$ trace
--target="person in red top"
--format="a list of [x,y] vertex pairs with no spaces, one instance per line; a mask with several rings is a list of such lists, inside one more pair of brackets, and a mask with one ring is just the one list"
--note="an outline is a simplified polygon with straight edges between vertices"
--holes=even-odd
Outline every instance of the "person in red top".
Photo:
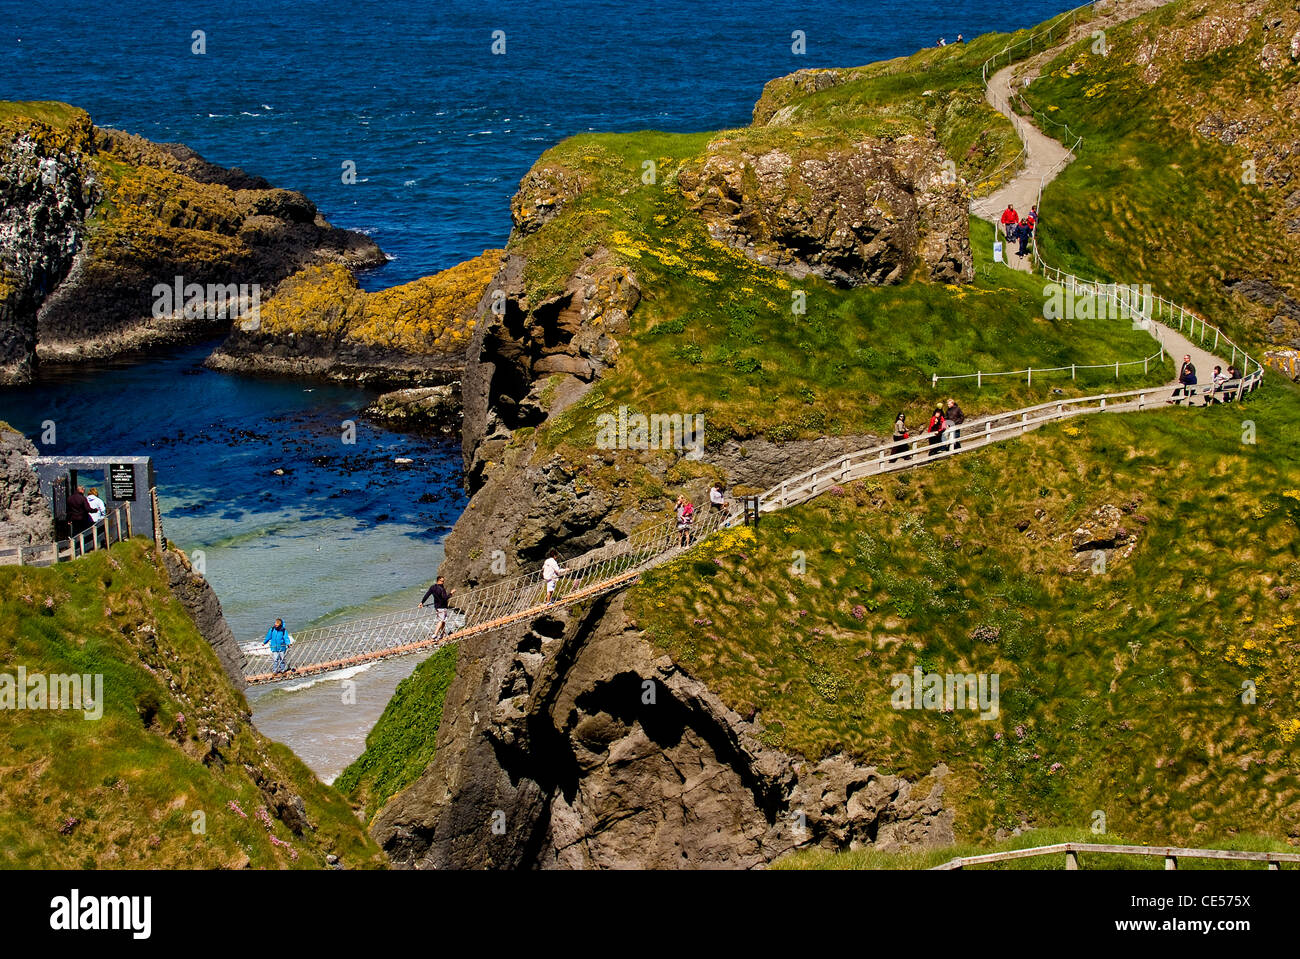
[[1008,204],[1006,209],[1001,216],[1001,224],[1003,228],[1004,236],[1011,240],[1010,227],[1019,222],[1019,217],[1012,204]]
[[932,458],[940,449],[939,445],[944,431],[948,425],[943,413],[942,407],[937,405],[929,421],[927,432],[930,438],[927,458]]

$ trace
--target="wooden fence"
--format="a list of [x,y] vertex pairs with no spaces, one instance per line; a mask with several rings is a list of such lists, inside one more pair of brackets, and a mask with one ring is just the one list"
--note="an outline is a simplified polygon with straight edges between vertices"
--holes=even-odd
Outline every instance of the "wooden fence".
[[0,549],[0,565],[48,566],[72,560],[93,551],[106,548],[133,536],[130,513],[130,503],[122,503],[92,527],[69,539],[48,543]]
[[957,858],[933,868],[933,870],[959,870],[966,867],[1055,854],[1065,854],[1065,870],[1079,870],[1078,853],[1094,853],[1144,857],[1164,857],[1166,870],[1177,870],[1179,859],[1199,859],[1256,862],[1267,863],[1267,871],[1278,871],[1283,863],[1300,863],[1300,853],[1290,853],[1121,845],[1113,845],[1069,842],[1038,847]]

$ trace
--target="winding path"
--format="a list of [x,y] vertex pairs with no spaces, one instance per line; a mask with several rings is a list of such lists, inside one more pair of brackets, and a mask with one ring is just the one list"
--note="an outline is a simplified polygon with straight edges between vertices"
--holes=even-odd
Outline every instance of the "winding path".
[[[1011,63],[989,76],[986,85],[986,101],[1011,121],[1024,145],[1022,157],[1023,166],[1019,173],[988,196],[970,201],[971,212],[997,227],[1002,212],[1009,203],[1023,216],[1036,204],[1040,203],[1043,190],[1075,157],[1070,148],[1046,134],[1013,108],[1014,91],[1029,85],[1039,74],[1043,65],[1056,57],[1063,48],[1077,41],[1082,34],[1117,24],[1163,4],[1169,0],[1131,0],[1123,4],[1110,4],[1111,12],[1072,31],[1059,43],[1035,54],[1026,60]],[[1230,362],[1201,346],[1168,325],[1152,318],[1147,329],[1173,359],[1176,375],[1184,356],[1189,356],[1196,369],[1200,386],[1209,383],[1216,365],[1226,372]],[[1006,243],[1006,264],[1017,270],[1033,273],[1036,248],[1023,258],[1012,250],[1013,243]],[[1175,374],[1170,387],[1178,381]]]

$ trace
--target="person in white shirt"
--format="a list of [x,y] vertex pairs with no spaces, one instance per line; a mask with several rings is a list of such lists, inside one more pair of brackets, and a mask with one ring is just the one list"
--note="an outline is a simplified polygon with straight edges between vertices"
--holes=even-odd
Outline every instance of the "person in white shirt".
[[710,488],[709,495],[710,503],[713,509],[720,511],[725,511],[728,506],[728,502],[724,497],[720,487],[717,483]]
[[92,524],[97,524],[105,518],[106,514],[106,506],[103,500],[99,497],[97,487],[92,487],[89,491],[87,497],[88,502],[91,508],[90,513],[90,519]]
[[548,555],[543,566],[543,577],[546,584],[546,602],[549,604],[553,602],[553,596],[559,576],[568,573],[568,570],[560,565],[556,553],[553,549]]

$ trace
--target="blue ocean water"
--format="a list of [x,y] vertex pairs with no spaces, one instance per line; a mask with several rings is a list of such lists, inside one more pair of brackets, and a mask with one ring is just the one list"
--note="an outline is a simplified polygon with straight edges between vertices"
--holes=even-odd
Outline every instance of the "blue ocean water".
[[[87,109],[97,124],[190,146],[213,162],[237,167],[308,195],[334,224],[369,233],[393,259],[361,279],[369,290],[406,282],[505,243],[510,231],[509,198],[538,155],[565,137],[582,131],[699,130],[745,125],[765,81],[800,68],[854,65],[907,54],[945,38],[1030,26],[1070,6],[1070,0],[963,0],[942,5],[912,0],[861,0],[619,3],[612,0],[530,0],[526,2],[347,0],[189,0],[185,3],[0,0],[0,100],[63,100]],[[341,446],[340,430],[371,398],[365,390],[217,374],[200,368],[210,343],[124,364],[49,373],[35,386],[0,391],[0,416],[38,440],[47,419],[58,425],[54,452],[154,455],[168,535],[187,551],[203,550],[206,570],[241,641],[256,638],[277,615],[295,628],[327,618],[413,602],[441,557],[441,538],[463,508],[458,447],[361,425],[356,446]],[[357,754],[398,679],[413,666],[408,660],[382,664],[365,674],[355,705],[340,711],[337,684],[250,694],[258,724],[329,778]],[[791,50],[796,30],[804,36],[805,54]],[[355,165],[356,183],[344,183],[346,165]]]
[[[99,125],[122,128],[154,140],[184,142],[214,162],[238,167],[309,195],[335,224],[368,232],[394,260],[364,281],[371,288],[409,281],[504,243],[509,233],[508,199],[539,153],[568,135],[587,130],[701,130],[746,124],[765,81],[800,68],[855,65],[910,53],[945,38],[1030,26],[1072,5],[1068,0],[962,0],[940,4],[910,0],[747,0],[743,4],[676,0],[636,5],[612,0],[527,0],[523,2],[348,0],[188,0],[183,4],[120,0],[116,3],[0,1],[0,100],[58,99],[86,108]],[[804,32],[806,54],[792,53],[793,32]],[[355,162],[357,183],[343,184],[343,164]],[[492,54],[493,31],[504,32],[504,54]],[[193,54],[195,31],[203,31],[205,54]]]

